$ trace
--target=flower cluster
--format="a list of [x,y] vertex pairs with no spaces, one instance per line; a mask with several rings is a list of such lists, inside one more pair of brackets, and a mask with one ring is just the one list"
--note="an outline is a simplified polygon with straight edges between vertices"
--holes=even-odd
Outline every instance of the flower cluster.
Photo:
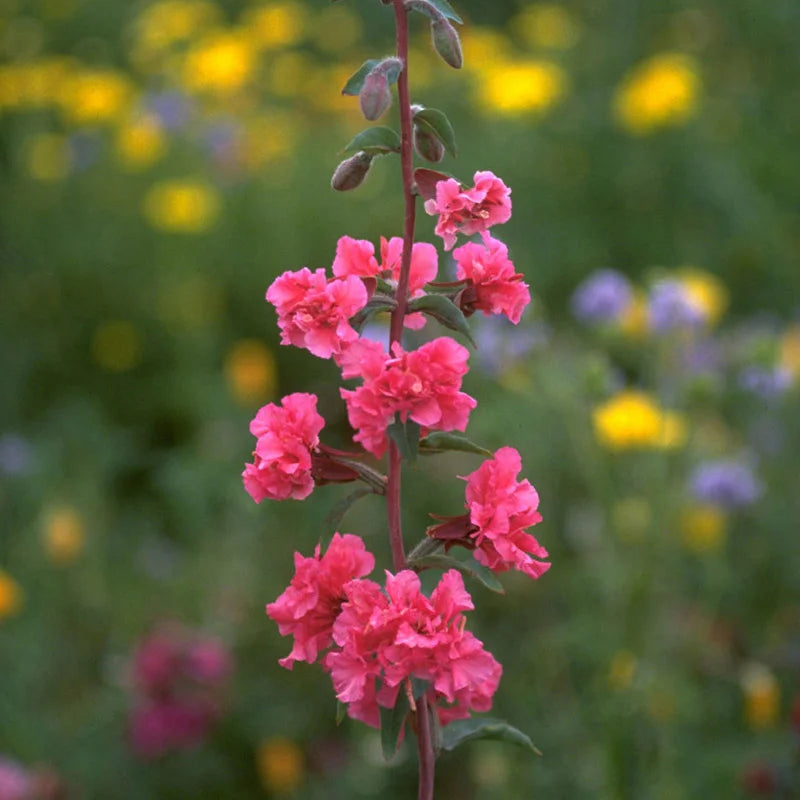
[[350,353],[342,363],[344,378],[360,376],[364,383],[354,390],[340,389],[341,395],[345,400],[350,423],[357,432],[353,438],[377,457],[382,456],[387,446],[386,429],[398,413],[403,421],[410,419],[426,429],[449,431],[466,429],[470,412],[476,405],[476,400],[460,390],[462,379],[467,370],[468,350],[447,337],[439,337],[414,351],[406,352],[396,343],[390,356],[378,343],[365,342]]
[[130,734],[132,747],[141,757],[154,758],[173,750],[189,747],[202,741],[223,711],[223,691],[232,668],[231,657],[220,640],[169,626],[162,626],[141,643],[133,658],[133,678],[135,693],[135,706],[130,717]]
[[312,454],[319,444],[319,434],[325,424],[323,417],[316,411],[317,398],[314,394],[295,393],[282,399],[280,407],[271,403],[261,408],[250,424],[250,431],[258,439],[254,455],[254,462],[246,465],[242,476],[246,490],[258,504],[265,498],[280,500],[289,498],[303,499],[311,493],[314,487],[312,472]]

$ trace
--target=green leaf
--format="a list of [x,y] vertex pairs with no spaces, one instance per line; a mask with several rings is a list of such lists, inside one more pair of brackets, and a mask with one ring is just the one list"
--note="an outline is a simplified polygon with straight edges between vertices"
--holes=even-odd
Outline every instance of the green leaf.
[[[367,76],[373,69],[385,59],[367,59],[362,65],[347,81],[341,92],[343,95],[356,96],[360,93]],[[386,75],[389,85],[396,83],[401,70],[390,69],[386,71]]]
[[373,489],[368,487],[359,487],[347,495],[336,503],[324,519],[324,528],[326,533],[332,534],[337,530],[342,520],[351,507],[361,498],[373,493]]
[[401,141],[400,137],[393,129],[383,126],[379,126],[366,129],[355,136],[342,152],[363,151],[371,155],[383,155],[394,152],[400,153]]
[[473,442],[465,436],[457,433],[449,432],[434,431],[420,441],[420,448],[421,452],[427,451],[430,453],[448,451],[456,451],[473,453],[491,457],[493,454],[487,449]]
[[408,303],[407,307],[409,312],[420,312],[430,315],[446,327],[464,334],[471,344],[477,347],[464,314],[447,296],[435,294],[427,294]]
[[454,129],[444,112],[434,108],[425,108],[414,115],[413,119],[414,123],[426,130],[438,138],[447,150],[454,158],[457,154]]
[[338,727],[344,719],[346,715],[346,705],[337,699],[336,714],[335,721]]
[[418,453],[420,426],[409,418],[405,423],[396,418],[396,421],[387,427],[387,433],[396,444],[403,459],[407,460],[411,463],[415,462]]
[[397,750],[398,739],[407,715],[410,709],[407,697],[401,686],[394,708],[390,709],[380,708],[380,725],[381,741],[383,756],[387,761],[392,759]]
[[366,306],[349,320],[351,326],[360,333],[367,321],[373,316],[382,311],[392,311],[397,305],[394,298],[379,294],[375,294],[368,302]]
[[442,749],[449,751],[466,741],[485,739],[503,741],[527,748],[537,755],[541,755],[528,736],[502,720],[490,718],[473,717],[468,719],[456,720],[450,723],[442,729]]
[[[463,25],[463,21],[447,0],[423,0],[423,2],[410,4],[411,9],[419,12],[432,19],[437,19],[436,11],[442,16]],[[435,11],[431,10],[425,6],[432,6]]]
[[493,572],[473,558],[468,562],[463,561],[451,556],[436,554],[427,555],[409,562],[409,566],[415,568],[433,568],[445,570],[455,569],[466,576],[480,581],[485,587],[498,594],[505,594],[504,588]]

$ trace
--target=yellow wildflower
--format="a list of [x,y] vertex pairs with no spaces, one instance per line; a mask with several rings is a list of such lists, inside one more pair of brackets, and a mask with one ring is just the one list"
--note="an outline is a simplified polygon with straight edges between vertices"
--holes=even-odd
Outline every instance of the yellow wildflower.
[[187,40],[219,19],[219,10],[214,3],[203,0],[163,0],[145,8],[137,20],[137,35],[142,45],[147,49],[164,49],[175,43]]
[[139,115],[129,120],[118,130],[115,144],[117,155],[125,166],[132,170],[138,170],[148,166],[158,160],[165,150],[165,138],[161,127],[156,118],[150,115]]
[[20,611],[23,601],[23,593],[21,587],[10,575],[0,568],[0,621],[9,617],[16,615]]
[[63,135],[51,133],[42,133],[32,137],[28,144],[27,153],[27,161],[28,169],[32,177],[39,181],[52,182],[62,180],[69,174],[71,163],[71,155],[68,141]]
[[619,325],[622,332],[629,337],[636,339],[641,339],[647,333],[648,327],[648,318],[647,299],[645,294],[640,289],[635,290],[631,301],[623,312],[620,318]]
[[76,73],[67,82],[62,100],[63,112],[69,121],[75,124],[88,124],[106,122],[117,118],[126,110],[133,96],[133,87],[127,77],[112,70],[87,70]]
[[643,392],[632,390],[624,390],[594,410],[593,415],[595,434],[600,444],[612,450],[622,450],[634,448],[651,448],[670,449],[678,447],[683,444],[686,438],[686,424],[684,418],[676,413],[664,411],[652,397]]
[[130,321],[120,320],[115,320],[101,323],[95,331],[92,339],[91,350],[94,361],[102,368],[112,372],[122,372],[130,370],[140,363],[142,351],[142,343],[140,334]]
[[44,529],[44,545],[45,551],[50,560],[59,565],[65,565],[75,560],[83,550],[85,542],[85,526],[82,518],[74,508],[68,507],[62,507],[54,510],[47,516]]
[[32,109],[43,108],[57,104],[61,101],[65,84],[74,68],[73,62],[69,59],[60,57],[51,57],[26,63],[10,64],[0,67],[0,107]]
[[488,66],[500,61],[504,61],[512,49],[512,45],[508,38],[496,30],[488,27],[470,26],[460,32],[465,68],[474,70],[480,74]]
[[728,305],[728,293],[722,281],[711,273],[695,268],[688,267],[678,270],[677,277],[688,293],[690,301],[702,312],[703,318],[710,325],[715,325],[721,318]]
[[298,2],[279,2],[250,9],[242,16],[242,24],[255,46],[261,49],[267,50],[294,45],[301,40],[304,34],[306,22],[306,11]]
[[490,110],[510,115],[524,114],[529,112],[540,113],[547,110],[560,100],[566,90],[567,80],[564,71],[556,64],[542,60],[519,60],[511,62],[501,62],[486,65],[482,71],[478,87],[481,106]]
[[262,785],[267,792],[278,794],[289,794],[297,790],[302,782],[304,770],[304,758],[301,749],[293,742],[285,738],[275,737],[263,741],[258,747],[255,755],[257,769]]
[[680,517],[680,529],[682,540],[686,548],[696,553],[715,551],[719,550],[725,539],[727,519],[723,511],[715,505],[698,505],[684,509]]
[[743,694],[745,719],[751,728],[758,729],[773,727],[779,715],[780,709],[780,687],[774,674],[766,665],[753,662],[746,665],[741,675],[741,686]]
[[566,49],[574,45],[578,38],[578,27],[569,12],[560,5],[548,3],[537,3],[525,9],[513,19],[510,26],[513,31],[518,32],[529,45],[536,47],[559,49]]
[[164,231],[186,233],[199,233],[207,230],[216,222],[220,209],[220,200],[216,191],[205,183],[194,180],[176,180],[157,183],[150,190],[144,199],[144,214],[148,221],[156,228]]
[[614,654],[609,666],[608,681],[612,688],[619,691],[624,690],[630,687],[636,674],[638,666],[638,660],[635,654],[627,650],[621,650]]
[[788,371],[796,380],[800,378],[800,324],[795,324],[787,329],[780,342],[780,366]]
[[263,400],[273,394],[276,381],[276,367],[273,355],[265,345],[258,340],[246,339],[236,343],[228,354],[225,361],[225,373],[230,388],[236,399],[244,405]]
[[226,30],[218,30],[205,36],[187,52],[183,68],[183,83],[189,91],[229,93],[240,89],[250,81],[256,69],[256,54],[247,36],[240,31]]
[[614,104],[616,116],[621,125],[635,135],[647,134],[660,127],[685,123],[692,115],[697,105],[701,84],[695,63],[690,57],[677,53],[664,53],[655,56],[636,67],[623,81],[615,93]]

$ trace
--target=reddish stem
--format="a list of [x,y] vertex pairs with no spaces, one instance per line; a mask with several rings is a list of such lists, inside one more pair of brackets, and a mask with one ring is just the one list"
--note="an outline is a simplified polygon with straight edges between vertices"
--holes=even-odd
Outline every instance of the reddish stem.
[[[416,205],[414,186],[412,138],[412,119],[408,75],[408,13],[404,0],[392,0],[396,22],[397,57],[404,63],[398,79],[398,100],[401,128],[401,163],[405,213],[404,222],[402,259],[396,294],[397,306],[392,312],[390,327],[390,348],[401,341],[406,313],[410,269],[414,236]],[[401,491],[402,459],[396,444],[390,440],[388,480],[386,494],[389,531],[394,567],[396,571],[406,568],[401,519]],[[423,698],[419,703],[417,715],[418,723],[419,783],[418,800],[433,800],[435,757],[432,743],[427,699]]]

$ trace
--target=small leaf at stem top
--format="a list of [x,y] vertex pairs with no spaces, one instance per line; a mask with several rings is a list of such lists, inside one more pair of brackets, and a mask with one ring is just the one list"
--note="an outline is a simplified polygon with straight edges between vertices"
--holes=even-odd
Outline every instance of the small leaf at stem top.
[[382,155],[400,152],[401,144],[400,136],[393,129],[383,126],[377,126],[366,129],[355,136],[344,149],[344,152],[362,151],[371,156]]
[[489,739],[503,741],[525,747],[537,755],[542,755],[527,735],[502,720],[492,718],[473,717],[466,719],[453,721],[442,729],[441,748],[448,751],[452,750],[463,742],[480,739]]

